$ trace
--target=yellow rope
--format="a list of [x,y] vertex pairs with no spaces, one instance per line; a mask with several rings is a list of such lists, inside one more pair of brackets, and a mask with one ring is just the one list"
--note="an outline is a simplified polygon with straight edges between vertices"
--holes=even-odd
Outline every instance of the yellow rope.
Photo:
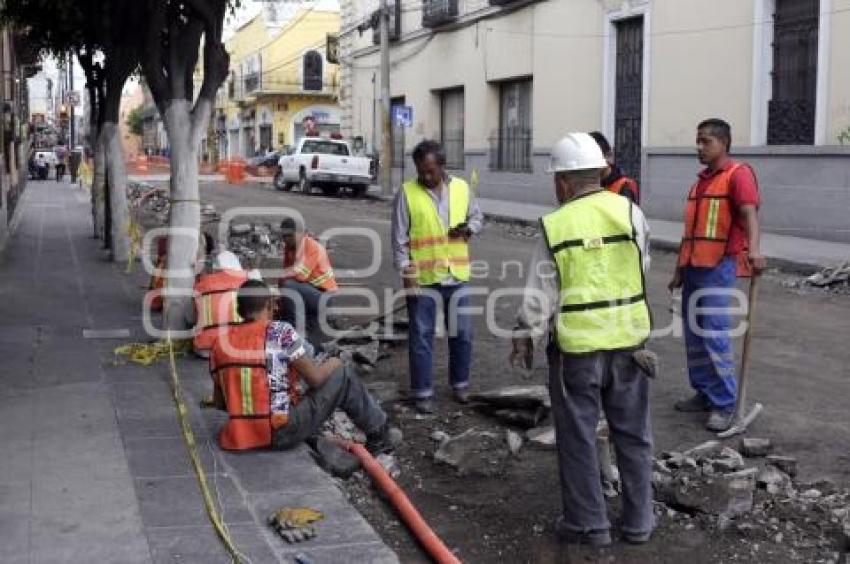
[[[204,501],[205,507],[210,520],[218,536],[222,541],[234,564],[242,563],[242,558],[231,537],[226,524],[219,514],[214,502],[197,448],[197,446],[191,426],[187,418],[188,411],[185,404],[179,377],[176,366],[174,345],[169,333],[166,340],[168,347],[173,397],[177,409],[185,443],[195,472]],[[188,341],[180,344],[182,349]]]
[[142,239],[140,227],[131,214],[130,217],[127,230],[130,238],[130,251],[127,265],[125,273],[129,275],[132,271],[132,266],[135,261],[136,256],[141,247],[141,241]]

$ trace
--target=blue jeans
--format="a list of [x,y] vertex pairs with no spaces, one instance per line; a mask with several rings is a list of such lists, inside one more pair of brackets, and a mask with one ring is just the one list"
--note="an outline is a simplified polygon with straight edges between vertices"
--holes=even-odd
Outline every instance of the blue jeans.
[[420,294],[406,297],[407,308],[410,322],[409,335],[409,358],[411,382],[411,392],[415,398],[425,398],[433,396],[433,344],[436,326],[437,300],[441,301],[441,307],[445,318],[449,335],[449,380],[453,389],[458,390],[468,387],[472,358],[472,343],[473,335],[471,314],[459,311],[468,307],[470,302],[466,284],[461,284],[446,286],[438,285],[422,286]]
[[[737,387],[734,352],[729,334],[731,321],[728,311],[730,304],[730,290],[736,286],[736,257],[726,257],[715,268],[684,268],[682,272],[683,278],[682,311],[686,345],[688,369],[691,386],[708,400],[714,408],[725,410],[734,408],[736,401]],[[714,289],[724,292],[710,292],[698,298],[693,306],[704,308],[720,308],[726,311],[696,315],[696,326],[705,331],[712,331],[713,335],[698,335],[688,321],[692,296],[697,291]]]
[[[281,283],[281,289],[295,292],[297,296],[286,295],[282,296],[281,301],[282,311],[280,317],[294,326],[300,321],[295,314],[300,313],[300,304],[294,303],[300,301],[303,305],[303,309],[306,328],[318,327],[318,318],[320,301],[325,292],[306,282],[300,282],[292,279],[288,279]],[[332,307],[332,298],[328,297],[326,303],[326,308]]]

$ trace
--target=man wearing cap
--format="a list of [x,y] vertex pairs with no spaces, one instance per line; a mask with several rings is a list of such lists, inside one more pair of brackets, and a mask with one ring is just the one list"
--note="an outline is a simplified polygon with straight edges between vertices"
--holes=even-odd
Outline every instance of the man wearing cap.
[[616,450],[622,488],[622,538],[629,543],[647,543],[654,527],[651,479],[651,437],[648,400],[650,370],[638,363],[650,331],[650,314],[645,295],[644,274],[649,264],[647,222],[637,205],[600,187],[600,172],[608,166],[596,142],[587,133],[571,133],[558,142],[552,151],[550,172],[554,173],[555,192],[560,208],[540,218],[544,236],[533,252],[523,303],[519,309],[510,362],[521,361],[530,369],[534,340],[548,335],[549,386],[558,451],[563,507],[556,529],[565,542],[603,546],[611,543],[610,524],[601,485],[596,445],[596,428],[602,406]]
[[196,324],[198,331],[193,340],[193,350],[199,357],[208,358],[213,345],[221,332],[229,326],[242,322],[236,310],[236,292],[248,278],[237,256],[229,251],[221,251],[213,258],[212,272],[200,275],[195,285],[195,304]]
[[[298,309],[293,298],[300,299],[307,322],[311,326],[317,320],[323,295],[336,292],[338,287],[327,251],[322,244],[305,231],[304,226],[292,218],[285,218],[281,223],[281,235],[284,248],[283,262],[284,272],[281,282],[281,288],[284,292],[283,314],[286,321],[295,323]],[[329,308],[329,295],[324,306]]]

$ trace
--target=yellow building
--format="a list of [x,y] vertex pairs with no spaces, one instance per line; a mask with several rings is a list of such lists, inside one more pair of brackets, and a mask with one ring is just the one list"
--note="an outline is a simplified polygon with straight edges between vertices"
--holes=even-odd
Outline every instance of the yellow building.
[[300,8],[288,18],[281,20],[268,8],[237,29],[225,44],[231,57],[230,76],[219,93],[213,118],[220,156],[224,158],[249,157],[269,149],[278,150],[297,141],[302,135],[304,118],[312,115],[322,132],[338,132],[340,122],[338,66],[327,62],[325,51],[327,34],[339,32],[339,9],[333,5],[315,4],[311,7]]

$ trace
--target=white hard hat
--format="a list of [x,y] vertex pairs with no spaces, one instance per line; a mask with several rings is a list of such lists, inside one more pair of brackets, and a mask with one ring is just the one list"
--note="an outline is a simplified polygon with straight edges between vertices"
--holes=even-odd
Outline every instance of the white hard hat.
[[547,172],[554,173],[567,171],[597,169],[605,169],[608,165],[597,143],[589,134],[576,132],[568,134],[554,145],[552,150],[550,165]]
[[242,270],[241,264],[237,256],[232,251],[221,251],[216,256],[214,260],[213,267],[219,270]]
[[252,269],[247,272],[247,277],[249,280],[262,281],[263,279],[260,270],[256,269]]

